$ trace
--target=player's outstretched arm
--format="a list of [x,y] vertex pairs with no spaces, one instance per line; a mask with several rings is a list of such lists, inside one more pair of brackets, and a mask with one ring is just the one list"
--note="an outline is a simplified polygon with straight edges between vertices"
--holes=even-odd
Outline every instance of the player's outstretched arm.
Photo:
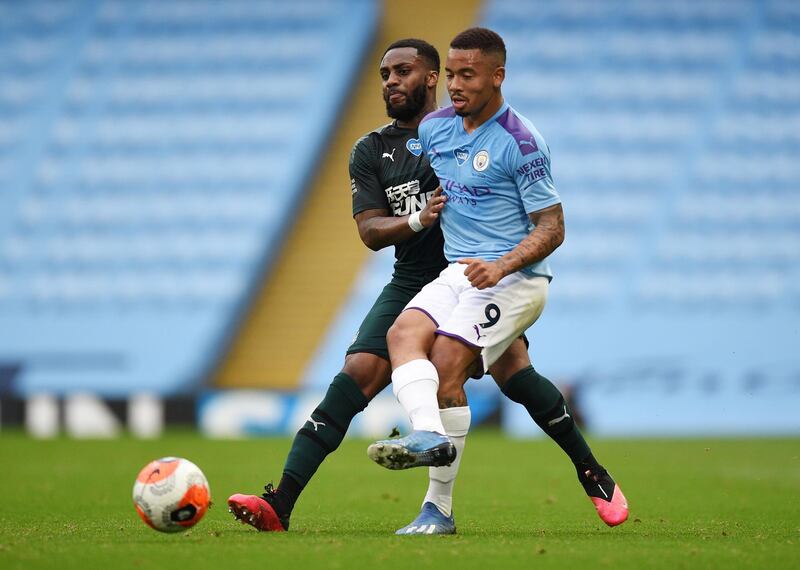
[[472,285],[478,289],[484,289],[495,286],[502,278],[531,264],[544,259],[559,247],[564,240],[565,232],[563,210],[561,204],[556,204],[547,208],[530,214],[530,218],[535,225],[534,230],[513,250],[497,260],[492,262],[471,258],[459,259],[459,263],[466,264],[465,274]]
[[421,212],[407,216],[393,216],[387,209],[371,209],[356,214],[355,219],[362,242],[373,251],[377,251],[385,247],[406,241],[418,232],[435,224],[446,201],[446,197],[442,195],[441,187],[438,187]]

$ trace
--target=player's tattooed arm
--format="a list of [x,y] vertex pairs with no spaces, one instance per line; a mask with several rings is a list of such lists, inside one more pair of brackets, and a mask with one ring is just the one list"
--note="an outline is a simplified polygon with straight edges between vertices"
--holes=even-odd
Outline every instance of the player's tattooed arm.
[[535,226],[534,230],[516,247],[512,251],[495,261],[491,262],[479,259],[469,258],[462,259],[458,262],[466,265],[465,274],[472,285],[478,289],[484,289],[495,286],[502,278],[546,257],[558,248],[564,240],[565,232],[563,210],[561,204],[557,204],[529,215]]
[[565,235],[565,225],[562,205],[560,203],[528,215],[535,226],[534,230],[515,248],[497,261],[503,268],[505,275],[515,272],[531,264],[542,260],[551,254],[563,243]]
[[[409,216],[394,216],[386,209],[369,209],[355,215],[355,219],[362,242],[373,251],[377,251],[385,247],[403,242],[414,236],[416,232],[409,225]],[[436,192],[427,202],[423,210],[419,213],[422,226],[426,228],[432,226],[437,220],[446,200],[442,193],[441,188],[437,188]]]

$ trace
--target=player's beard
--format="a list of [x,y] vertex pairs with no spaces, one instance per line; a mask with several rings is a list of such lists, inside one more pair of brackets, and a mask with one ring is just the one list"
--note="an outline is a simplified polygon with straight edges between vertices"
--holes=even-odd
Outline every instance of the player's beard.
[[411,120],[421,113],[425,105],[426,91],[426,87],[424,83],[416,87],[406,94],[406,101],[403,105],[393,106],[389,101],[389,93],[384,93],[384,98],[386,105],[387,114],[391,118],[405,122]]

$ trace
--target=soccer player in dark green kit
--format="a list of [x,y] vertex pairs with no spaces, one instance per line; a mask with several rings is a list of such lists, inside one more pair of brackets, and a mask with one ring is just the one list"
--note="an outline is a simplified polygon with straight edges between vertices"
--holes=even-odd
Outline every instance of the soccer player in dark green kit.
[[[263,496],[235,494],[227,502],[235,517],[263,531],[286,531],[297,499],[327,455],[338,448],[352,420],[380,392],[391,383],[391,369],[386,341],[386,333],[409,301],[447,266],[438,216],[445,204],[437,179],[417,139],[417,127],[424,116],[436,110],[436,92],[440,63],[437,49],[420,39],[405,39],[392,43],[385,52],[380,65],[386,111],[394,121],[358,139],[349,158],[354,217],[363,243],[375,251],[394,244],[396,259],[393,275],[367,315],[346,355],[344,368],[335,377],[321,403],[295,437],[277,489],[269,483]],[[558,389],[532,368],[523,339],[516,339],[489,371],[506,396],[524,405],[538,425],[563,448],[576,465],[593,458]],[[452,492],[470,421],[468,406],[442,410],[442,422],[457,452],[445,465],[429,468],[430,484],[419,517],[399,530],[397,534],[451,534],[456,531],[452,511]]]

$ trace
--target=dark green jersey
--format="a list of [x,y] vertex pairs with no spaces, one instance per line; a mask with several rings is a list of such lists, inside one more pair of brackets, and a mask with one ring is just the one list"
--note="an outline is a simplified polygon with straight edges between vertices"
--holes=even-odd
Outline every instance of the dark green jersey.
[[[386,210],[393,216],[405,216],[422,210],[438,186],[438,180],[419,144],[416,129],[399,128],[392,122],[362,137],[355,143],[350,159],[350,168],[353,215],[372,209]],[[406,241],[395,245],[395,276],[412,276],[416,277],[441,271],[447,264],[443,254],[443,237],[438,221],[432,227],[424,229]]]

